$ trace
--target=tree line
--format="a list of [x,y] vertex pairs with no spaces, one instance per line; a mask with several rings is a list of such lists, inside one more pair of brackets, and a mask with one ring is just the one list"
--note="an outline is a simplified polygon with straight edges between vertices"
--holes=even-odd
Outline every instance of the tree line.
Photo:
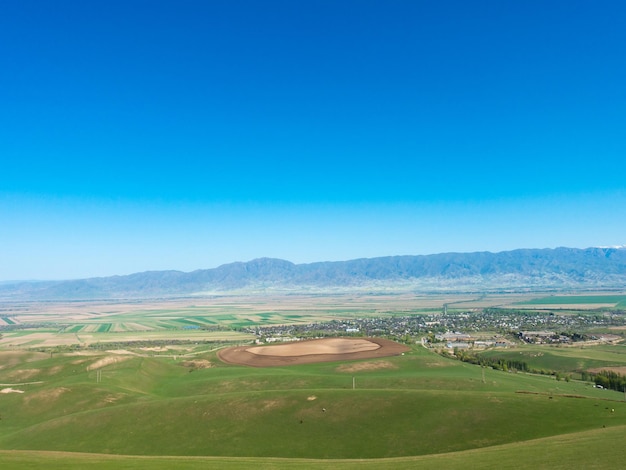
[[622,375],[613,371],[607,370],[603,370],[594,375],[593,380],[595,384],[604,387],[602,388],[618,391],[626,391],[626,375]]
[[[562,376],[561,372],[542,369],[537,369],[529,366],[524,360],[496,358],[482,357],[471,351],[455,349],[453,353],[454,357],[464,362],[489,367],[496,370],[509,371],[516,371],[547,375],[554,375],[558,381],[563,378],[569,382],[569,375]],[[585,371],[580,372],[582,381],[590,381],[606,389],[618,391],[626,391],[626,376],[609,370],[603,370],[597,373],[593,373]]]

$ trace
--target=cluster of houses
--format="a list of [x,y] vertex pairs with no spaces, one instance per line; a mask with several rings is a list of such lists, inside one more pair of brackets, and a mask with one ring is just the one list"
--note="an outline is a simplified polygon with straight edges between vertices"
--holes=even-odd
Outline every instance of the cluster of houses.
[[553,331],[520,331],[519,334],[520,339],[527,343],[534,344],[550,344],[559,343],[563,344],[571,342],[571,338],[567,336],[558,334]]
[[519,334],[519,338],[526,343],[535,344],[568,344],[579,341],[588,341],[606,343],[618,342],[622,340],[621,336],[609,334],[591,335],[576,335],[570,336],[563,334],[559,334],[553,331],[521,331]]
[[496,347],[505,348],[511,346],[512,344],[504,338],[498,337],[494,337],[490,339],[479,339],[465,333],[455,332],[448,332],[435,335],[435,339],[441,342],[445,342],[448,349],[471,349],[469,348],[482,349]]

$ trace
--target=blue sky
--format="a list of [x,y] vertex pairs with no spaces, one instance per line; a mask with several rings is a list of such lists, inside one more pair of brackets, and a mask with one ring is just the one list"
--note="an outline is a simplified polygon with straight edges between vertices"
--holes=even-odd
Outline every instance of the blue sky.
[[498,251],[526,247],[621,245],[626,243],[626,3],[619,1],[344,1],[340,0],[230,1],[64,1],[4,0],[0,12],[0,279],[60,279],[121,274],[158,269],[194,270],[266,256],[301,262],[454,251]]

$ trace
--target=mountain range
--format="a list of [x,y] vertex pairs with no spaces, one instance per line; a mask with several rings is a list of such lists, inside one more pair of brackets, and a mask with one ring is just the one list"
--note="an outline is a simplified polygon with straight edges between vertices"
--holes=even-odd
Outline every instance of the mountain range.
[[0,300],[77,300],[155,298],[236,293],[273,292],[323,292],[360,291],[383,292],[402,291],[425,292],[468,292],[591,289],[622,289],[626,287],[626,247],[596,248],[521,249],[501,252],[448,253],[412,256],[395,256],[303,264],[296,264],[281,259],[261,258],[246,262],[234,262],[214,268],[185,272],[169,270],[144,272],[129,275],[60,281],[25,281],[0,284]]

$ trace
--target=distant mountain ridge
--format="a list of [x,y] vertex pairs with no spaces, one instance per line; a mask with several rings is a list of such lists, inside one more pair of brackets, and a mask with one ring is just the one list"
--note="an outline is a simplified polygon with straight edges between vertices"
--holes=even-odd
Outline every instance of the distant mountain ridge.
[[442,291],[468,291],[626,288],[626,247],[621,247],[590,248],[522,249],[501,252],[447,253],[429,255],[377,257],[343,261],[296,264],[281,259],[263,258],[226,264],[213,269],[196,270],[192,272],[171,271],[152,271],[128,275],[63,281],[19,282],[0,285],[0,300],[75,300],[164,297],[202,295],[237,292],[315,292],[348,290],[441,292]]

